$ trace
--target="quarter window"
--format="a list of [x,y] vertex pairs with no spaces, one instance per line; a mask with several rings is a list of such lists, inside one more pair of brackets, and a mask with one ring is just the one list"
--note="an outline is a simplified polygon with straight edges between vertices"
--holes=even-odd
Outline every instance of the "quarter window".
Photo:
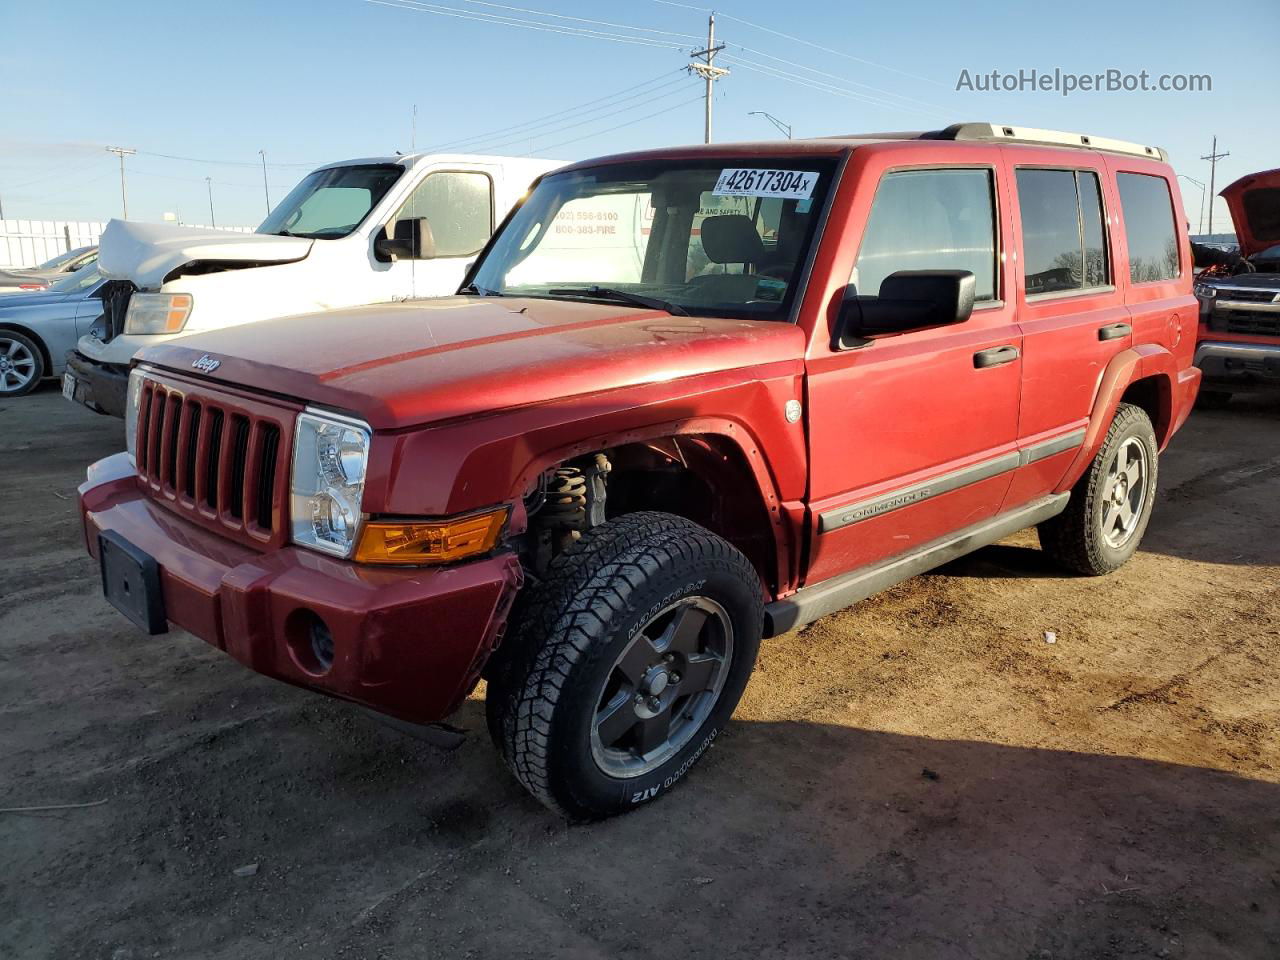
[[1110,267],[1098,175],[1089,171],[1019,169],[1016,173],[1021,222],[1026,291],[1028,295],[1076,291],[1104,286],[1110,283]]
[[992,176],[989,170],[973,169],[895,171],[884,176],[877,190],[851,280],[858,294],[875,296],[885,278],[898,271],[933,269],[968,270],[976,276],[976,300],[996,300],[996,234]]
[[[442,171],[430,174],[417,186],[395,217],[395,221],[420,218],[425,220],[430,233],[422,232],[431,241],[425,245],[429,255],[439,258],[470,256],[480,252],[493,230],[493,213],[491,179],[484,173],[457,171]],[[387,233],[395,231],[393,222]]]
[[1119,173],[1117,181],[1125,223],[1129,255],[1131,283],[1141,283],[1173,279],[1180,274],[1179,254],[1171,193],[1167,181],[1161,177],[1148,175]]

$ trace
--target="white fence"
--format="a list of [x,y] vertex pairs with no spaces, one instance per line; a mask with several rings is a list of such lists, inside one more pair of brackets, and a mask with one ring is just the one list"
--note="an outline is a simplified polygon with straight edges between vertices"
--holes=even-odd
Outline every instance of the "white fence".
[[[96,244],[106,224],[102,222],[8,220],[0,220],[0,268],[33,267],[71,249]],[[215,229],[244,233],[254,232],[252,227],[219,227]],[[191,224],[182,224],[186,226],[202,226]]]

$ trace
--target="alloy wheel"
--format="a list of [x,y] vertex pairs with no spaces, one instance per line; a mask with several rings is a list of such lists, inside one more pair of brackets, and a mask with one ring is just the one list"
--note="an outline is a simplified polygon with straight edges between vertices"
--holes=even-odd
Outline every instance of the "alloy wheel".
[[19,392],[30,383],[36,372],[36,359],[27,345],[17,340],[0,336],[0,394]]
[[1103,539],[1112,549],[1120,549],[1133,537],[1141,521],[1146,503],[1149,472],[1148,454],[1146,447],[1139,437],[1129,437],[1119,447],[1108,465],[1102,491],[1101,522]]
[[609,776],[627,778],[639,776],[657,767],[679,752],[694,736],[716,704],[728,674],[733,652],[733,628],[729,615],[720,604],[706,597],[688,597],[663,609],[639,629],[612,666],[599,699],[591,728],[592,755],[598,767]]

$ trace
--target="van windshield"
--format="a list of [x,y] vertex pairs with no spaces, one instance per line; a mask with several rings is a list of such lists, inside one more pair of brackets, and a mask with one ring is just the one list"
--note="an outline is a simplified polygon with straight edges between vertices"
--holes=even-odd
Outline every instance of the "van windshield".
[[612,165],[549,175],[540,182],[498,236],[473,277],[475,291],[482,294],[645,303],[684,314],[752,319],[781,319],[788,316],[835,171],[835,159],[756,157],[702,161],[664,160]]
[[258,228],[256,233],[319,239],[333,239],[347,236],[354,231],[404,172],[404,168],[396,164],[335,167],[315,171],[303,179],[268,216]]

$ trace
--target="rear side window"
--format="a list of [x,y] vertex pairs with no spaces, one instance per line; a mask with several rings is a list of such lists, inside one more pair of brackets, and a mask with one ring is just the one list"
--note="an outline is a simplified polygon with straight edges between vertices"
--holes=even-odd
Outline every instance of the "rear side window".
[[1110,284],[1110,269],[1098,176],[1090,171],[1055,170],[1023,168],[1016,171],[1021,223],[1026,291],[1029,295],[1078,291]]
[[1180,275],[1179,254],[1171,193],[1167,181],[1161,177],[1141,174],[1119,173],[1117,179],[1128,244],[1131,283],[1143,283],[1173,279]]
[[876,296],[885,277],[898,271],[936,269],[967,270],[975,275],[977,301],[996,300],[995,268],[997,248],[992,176],[988,169],[932,169],[893,172],[884,176],[877,190],[851,281],[859,295]]
[[[468,256],[479,253],[492,233],[493,217],[491,179],[484,172],[442,171],[430,174],[418,185],[395,217],[395,221],[424,217],[434,245],[434,257],[443,258]],[[394,223],[388,232],[394,231]]]

